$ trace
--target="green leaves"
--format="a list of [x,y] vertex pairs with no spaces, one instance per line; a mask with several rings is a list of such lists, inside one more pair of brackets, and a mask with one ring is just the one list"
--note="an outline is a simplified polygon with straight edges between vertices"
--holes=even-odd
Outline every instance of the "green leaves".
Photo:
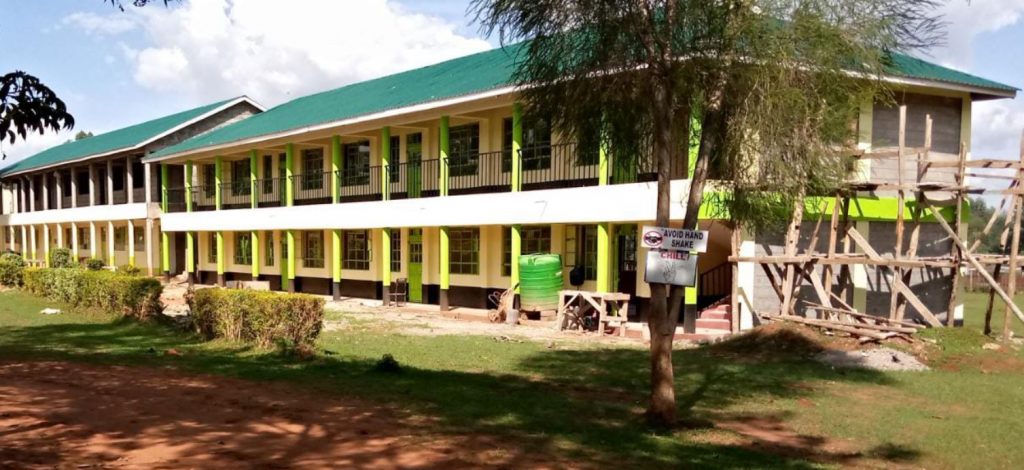
[[16,71],[0,76],[0,142],[7,140],[13,144],[19,137],[24,140],[29,132],[43,133],[48,130],[56,131],[73,128],[75,122],[73,117],[67,110],[64,102],[48,87],[33,76],[21,71]]

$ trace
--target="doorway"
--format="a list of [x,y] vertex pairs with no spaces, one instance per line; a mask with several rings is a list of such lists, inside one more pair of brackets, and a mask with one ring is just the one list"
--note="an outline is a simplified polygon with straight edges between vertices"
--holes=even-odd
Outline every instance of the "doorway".
[[633,224],[616,226],[616,237],[617,283],[616,288],[617,292],[626,293],[633,297],[636,297],[637,265],[637,226]]
[[409,228],[409,250],[408,277],[409,301],[415,303],[423,303],[422,273],[423,273],[422,263],[423,258],[422,229],[416,228]]

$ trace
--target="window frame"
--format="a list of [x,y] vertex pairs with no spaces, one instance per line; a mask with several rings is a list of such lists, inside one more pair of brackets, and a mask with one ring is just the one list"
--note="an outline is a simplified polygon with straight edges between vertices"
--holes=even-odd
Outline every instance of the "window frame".
[[251,188],[250,173],[252,172],[250,159],[237,160],[231,161],[231,190],[233,196],[247,196],[251,195]]
[[[520,149],[522,157],[522,170],[525,171],[550,169],[552,164],[553,134],[550,123],[550,119],[544,118],[538,118],[528,115],[523,117],[523,142]],[[503,139],[502,172],[510,172],[512,164],[513,124],[512,116],[502,120]],[[538,135],[546,132],[546,139],[538,139]],[[542,127],[538,128],[539,123],[544,123]]]
[[[233,261],[235,265],[242,265],[251,266],[253,262],[252,255],[252,237],[251,233],[245,232],[235,232],[233,242]],[[243,241],[247,241],[247,243],[242,243]]]
[[300,187],[302,191],[313,191],[323,189],[324,185],[324,153],[323,148],[311,148],[302,150],[301,154],[303,171],[302,171]]
[[303,267],[313,269],[321,269],[325,267],[325,259],[324,232],[318,230],[302,231],[302,241]]
[[402,272],[402,238],[401,229],[390,229],[391,256],[390,261],[390,269],[392,273]]
[[[521,248],[522,254],[545,253],[551,253],[552,234],[550,225],[531,225],[521,227],[522,235]],[[502,276],[507,277],[511,277],[511,242],[512,226],[503,226],[502,267]],[[546,236],[536,237],[536,234],[546,232]]]
[[449,271],[452,274],[463,275],[479,275],[480,271],[480,231],[479,227],[454,227],[449,229]]
[[479,168],[480,146],[480,123],[471,123],[452,127],[449,130],[448,172],[450,177],[469,176],[478,174]]
[[344,143],[342,149],[343,160],[342,165],[342,176],[339,184],[343,187],[358,186],[362,186],[370,184],[371,148],[369,139],[365,139],[360,141]]
[[343,230],[343,245],[342,268],[348,270],[369,271],[371,262],[370,247],[372,240],[368,230]]

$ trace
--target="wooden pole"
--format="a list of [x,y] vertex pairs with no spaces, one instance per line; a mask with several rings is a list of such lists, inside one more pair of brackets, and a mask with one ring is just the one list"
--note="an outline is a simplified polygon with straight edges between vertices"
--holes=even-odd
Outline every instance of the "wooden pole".
[[[1014,298],[1016,291],[1016,278],[1018,274],[1018,258],[1020,239],[1022,209],[1024,209],[1024,194],[1019,194],[1015,196],[1017,203],[1014,209],[1014,219],[1011,229],[1012,233],[1010,247],[1008,269],[1007,304],[1004,310],[1004,320],[1002,336],[1004,341],[1008,341],[1011,335],[1010,320],[1011,308],[1016,309],[1014,302]],[[1022,133],[1020,148],[1020,159],[1022,166],[1017,172],[1018,179],[1022,177],[1022,171],[1024,171],[1024,133]]]
[[[907,109],[905,105],[901,105],[899,109],[899,119],[897,165],[897,177],[898,181],[897,200],[896,239],[894,250],[894,256],[897,261],[902,259],[904,232],[904,208],[905,204],[904,183],[904,167]],[[900,292],[895,285],[898,279],[902,279],[903,267],[896,267],[893,273],[893,279],[890,285],[891,294],[890,311],[890,319],[896,319],[901,307]]]
[[[804,200],[802,195],[796,199],[794,206],[794,211],[787,231],[786,238],[785,255],[788,257],[794,256],[797,250],[797,246],[804,209]],[[781,308],[779,313],[786,314],[791,312],[793,308],[793,293],[795,281],[795,266],[792,264],[787,264],[785,268],[785,277],[783,281],[783,292],[784,296]]]
[[[958,299],[960,286],[961,268],[963,254],[960,249],[956,244],[951,244],[951,254],[955,264],[951,271],[952,278],[950,295],[947,310],[947,326],[953,327],[955,323],[955,311],[958,304]],[[955,176],[957,186],[965,187],[967,183],[965,174],[966,166],[966,144],[962,141],[960,145],[959,159],[960,165]],[[955,208],[955,227],[959,233],[962,230],[963,220],[962,208],[964,203],[964,191],[958,190],[955,194],[956,207]]]

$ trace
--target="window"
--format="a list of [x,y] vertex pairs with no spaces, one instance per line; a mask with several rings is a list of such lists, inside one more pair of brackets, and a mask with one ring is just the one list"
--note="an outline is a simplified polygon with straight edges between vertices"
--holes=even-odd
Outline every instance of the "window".
[[77,195],[89,195],[89,171],[83,171],[75,172],[75,176],[74,176],[77,180]]
[[217,238],[215,232],[208,232],[208,262],[213,263],[217,263]]
[[251,233],[241,232],[236,232],[234,239],[234,263],[238,265],[252,265],[252,240]]
[[343,147],[343,168],[341,186],[356,186],[369,184],[370,180],[370,148],[369,141],[364,140],[359,142],[346,144]]
[[944,97],[911,93],[896,95],[894,104],[876,102],[873,107],[872,121],[871,125],[872,147],[876,149],[897,146],[899,141],[899,105],[907,105],[907,116],[905,134],[905,145],[909,147],[924,146],[926,117],[931,116],[933,120],[932,151],[953,154],[958,154],[961,137],[962,99],[958,97]]
[[231,182],[232,194],[236,196],[250,194],[251,183],[250,179],[251,165],[249,159],[231,161]]
[[324,176],[324,161],[322,149],[307,149],[302,152],[303,170],[301,186],[302,190],[314,190],[323,188]]
[[565,263],[567,267],[582,266],[585,280],[596,280],[597,262],[597,225],[586,225],[582,226],[572,225],[567,225],[565,229]]
[[[523,129],[521,153],[523,170],[531,170],[548,169],[551,165],[551,127],[548,119],[533,119],[527,116],[523,121]],[[511,117],[503,120],[503,160],[502,169],[506,172],[511,171],[511,163],[513,136],[513,122]]]
[[414,263],[418,264],[422,263],[423,258],[422,235],[422,229],[416,228],[409,228],[409,250],[410,252],[409,263]]
[[390,136],[389,152],[389,169],[390,181],[393,183],[400,181],[400,136]]
[[[521,242],[521,252],[524,254],[543,253],[549,253],[551,249],[551,231],[550,226],[525,226],[521,228],[522,239]],[[511,276],[511,253],[512,255],[511,242],[512,236],[511,227],[503,227],[503,255],[502,276]]]
[[266,246],[265,253],[265,266],[275,266],[274,245],[274,233],[271,231],[266,231],[264,235],[264,245]]
[[323,231],[307,231],[303,233],[303,265],[307,268],[324,268],[324,256]]
[[114,246],[115,250],[122,251],[126,250],[127,236],[127,227],[115,227],[114,232]]
[[449,148],[448,163],[450,176],[459,176],[474,175],[478,172],[479,156],[479,125],[477,123],[449,128]]
[[262,192],[265,194],[272,194],[274,190],[273,169],[273,155],[263,155],[263,187]]
[[594,165],[599,163],[600,157],[600,146],[601,144],[599,130],[591,128],[581,128],[577,134],[576,165]]
[[453,228],[449,230],[449,250],[450,272],[453,274],[465,274],[474,275],[479,273],[479,251],[480,247],[479,238],[479,228]]
[[112,186],[114,191],[123,191],[125,188],[125,167],[118,165],[113,165],[112,168]]
[[203,165],[203,179],[204,195],[207,199],[215,196],[215,186],[216,182],[215,171],[216,170],[215,165]]
[[369,250],[369,239],[367,230],[348,230],[344,232],[344,253],[342,265],[344,269],[359,270],[369,270],[370,257]]
[[78,244],[79,250],[85,250],[89,248],[89,232],[87,228],[78,228]]
[[134,247],[136,252],[145,251],[145,233],[143,232],[143,228],[139,226],[134,226]]
[[135,189],[141,189],[145,187],[145,175],[144,166],[140,159],[135,159],[131,162],[132,168],[132,173],[133,177],[132,188]]
[[390,268],[392,272],[401,272],[401,266],[402,248],[401,239],[401,229],[390,229],[391,247],[391,257],[390,262],[391,266]]
[[282,256],[282,272],[288,267],[288,253],[287,236],[283,231],[280,240],[280,244]]

